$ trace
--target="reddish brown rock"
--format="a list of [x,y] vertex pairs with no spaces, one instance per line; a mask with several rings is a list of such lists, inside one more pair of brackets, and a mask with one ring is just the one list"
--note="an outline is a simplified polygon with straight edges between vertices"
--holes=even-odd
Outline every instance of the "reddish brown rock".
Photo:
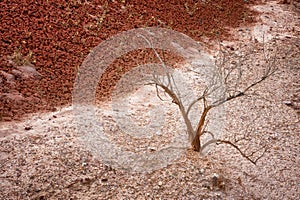
[[[0,34],[0,70],[18,76],[15,81],[18,92],[28,97],[36,93],[41,101],[31,106],[27,103],[16,106],[12,102],[0,101],[1,112],[5,116],[13,114],[12,119],[19,119],[26,113],[46,111],[55,107],[71,103],[73,86],[78,68],[91,50],[103,41],[117,33],[135,28],[151,26],[169,28],[183,33],[197,40],[202,40],[204,36],[211,39],[224,37],[229,38],[228,27],[235,27],[239,25],[253,22],[255,14],[248,7],[253,1],[236,0],[230,1],[221,0],[216,3],[209,1],[178,0],[169,2],[164,0],[142,1],[138,0],[128,1],[108,1],[104,0],[82,3],[86,1],[65,1],[61,0],[51,1],[4,0],[0,4],[0,15],[1,19]],[[97,99],[104,99],[108,97],[116,82],[122,74],[116,75],[117,66],[122,66],[124,73],[139,63],[147,61],[149,54],[136,52],[125,56],[115,62],[99,85]],[[0,88],[1,93],[6,93],[14,87],[7,84]],[[33,62],[35,70],[30,67],[17,67]]]

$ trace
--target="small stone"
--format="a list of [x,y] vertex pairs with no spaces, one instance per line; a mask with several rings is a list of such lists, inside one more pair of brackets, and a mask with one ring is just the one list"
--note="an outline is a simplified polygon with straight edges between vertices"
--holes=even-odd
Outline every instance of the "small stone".
[[156,151],[157,150],[153,147],[148,147],[149,151],[152,152]]
[[37,72],[37,71],[33,66],[27,65],[23,65],[25,66],[20,66],[16,68],[24,74],[28,75],[30,77],[37,77],[37,78],[41,77],[41,74]]
[[291,106],[292,104],[292,102],[288,100],[286,101],[283,102],[283,103],[288,106]]
[[205,170],[204,168],[203,168],[199,170],[200,174],[204,174]]
[[218,186],[218,182],[219,176],[217,173],[214,173],[212,177],[212,183],[214,187]]
[[108,178],[103,178],[102,177],[101,182],[107,182],[108,180]]
[[13,68],[12,73],[13,75],[18,78],[22,78],[22,72],[18,70],[14,69]]
[[41,191],[41,189],[39,188],[35,188],[34,190],[36,193]]
[[35,68],[33,66],[25,65],[23,66],[18,66],[17,69],[13,69],[12,72],[12,74],[16,77],[26,79],[34,78],[36,79],[40,79],[42,76],[39,72],[37,72]]
[[156,133],[156,135],[161,136],[162,134],[160,130],[159,129]]
[[23,129],[27,130],[31,130],[32,128],[32,126],[27,126]]
[[213,177],[218,178],[220,176],[216,173],[213,173]]
[[278,139],[278,133],[276,132],[274,132],[271,136],[272,139],[274,140]]
[[221,194],[219,193],[215,193],[215,195],[213,196],[217,197],[221,197]]
[[158,184],[160,186],[162,186],[163,183],[161,182],[163,181],[159,181]]
[[276,150],[280,150],[280,147],[276,145],[277,146],[273,146],[273,149]]

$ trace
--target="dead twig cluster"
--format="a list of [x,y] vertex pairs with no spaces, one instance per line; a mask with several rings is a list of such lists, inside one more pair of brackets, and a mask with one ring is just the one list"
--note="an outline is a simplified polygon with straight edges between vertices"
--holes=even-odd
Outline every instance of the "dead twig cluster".
[[[201,95],[196,98],[187,106],[184,105],[180,92],[177,86],[173,75],[165,62],[164,55],[161,56],[156,49],[152,48],[164,72],[164,76],[159,76],[153,73],[152,80],[149,84],[154,85],[156,88],[158,98],[163,100],[160,94],[162,91],[170,97],[173,103],[177,105],[184,120],[191,145],[195,151],[202,152],[209,144],[227,144],[234,148],[245,158],[249,161],[254,164],[263,156],[267,149],[266,146],[259,152],[256,150],[247,155],[235,142],[216,138],[213,133],[207,130],[208,119],[207,118],[211,110],[228,102],[250,94],[253,88],[264,81],[275,73],[277,69],[276,66],[276,51],[272,57],[267,55],[263,45],[263,50],[265,61],[264,71],[260,74],[256,74],[256,78],[245,83],[245,71],[242,64],[253,51],[252,51],[247,54],[236,54],[229,56],[229,52],[220,44],[220,53],[216,62],[216,65],[218,70],[214,72],[211,82],[205,88]],[[199,116],[199,119],[196,127],[193,127],[189,114],[191,110],[198,102],[202,102],[203,106],[203,109]],[[212,138],[201,145],[201,137],[206,134],[210,134]],[[211,100],[210,96],[215,92],[220,92],[220,88],[223,94],[216,99]],[[143,36],[140,36],[144,38],[147,43],[151,46],[151,42]],[[228,65],[229,57],[234,61]],[[254,159],[254,154],[256,155]]]

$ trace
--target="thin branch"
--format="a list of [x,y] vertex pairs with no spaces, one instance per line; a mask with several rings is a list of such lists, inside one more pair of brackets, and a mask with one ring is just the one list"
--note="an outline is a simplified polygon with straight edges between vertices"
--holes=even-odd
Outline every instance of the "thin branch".
[[158,98],[162,101],[165,101],[160,97],[159,92],[158,85],[156,84],[155,83],[156,93]]
[[[162,66],[165,71],[166,77],[167,77],[166,84],[157,77],[155,75],[153,80],[155,85],[160,87],[161,88],[172,98],[172,102],[178,105],[180,111],[182,116],[183,116],[185,123],[187,127],[187,131],[191,141],[195,133],[193,129],[192,124],[186,112],[183,104],[179,95],[180,94],[173,76],[170,72],[165,63],[158,53],[153,47],[153,46],[149,40],[144,36],[142,35],[138,35],[141,37],[146,41],[153,51],[158,59]],[[176,92],[174,91],[177,91],[177,95]],[[175,86],[175,90],[174,89]]]
[[227,98],[218,100],[213,103],[212,106],[212,107],[216,107],[226,102],[242,96],[246,95],[246,91],[247,93],[249,89],[257,85],[272,75],[277,71],[277,68],[270,70],[272,69],[268,68],[265,74],[258,80],[254,82],[245,88],[244,90],[237,93],[233,95],[229,95]]
[[194,104],[203,99],[205,96],[207,92],[206,93],[207,89],[207,87],[203,93],[203,95],[194,100],[191,104],[190,102],[190,106],[189,104],[186,114],[187,113],[188,116],[189,114],[189,113]]
[[207,133],[212,136],[213,139],[215,139],[215,137],[213,133],[209,131],[204,131],[204,134]]
[[238,151],[242,156],[255,165],[256,165],[257,161],[262,158],[267,150],[267,148],[265,148],[265,149],[261,155],[257,157],[255,158],[257,159],[251,159],[250,156],[251,156],[255,153],[257,152],[253,152],[249,155],[246,155],[239,147],[230,141],[218,139],[211,139],[202,146],[200,152],[202,152],[208,145],[216,143],[215,144],[221,143],[222,144],[227,144],[231,146],[237,150],[238,150]]

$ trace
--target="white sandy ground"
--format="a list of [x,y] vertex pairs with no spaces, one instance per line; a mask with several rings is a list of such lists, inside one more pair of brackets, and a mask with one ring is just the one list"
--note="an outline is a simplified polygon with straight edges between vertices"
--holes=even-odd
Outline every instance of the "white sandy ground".
[[[117,165],[109,166],[87,149],[86,143],[82,143],[81,135],[76,132],[78,123],[74,118],[72,106],[62,108],[53,113],[42,113],[36,114],[21,122],[0,123],[0,183],[0,199],[300,199],[300,175],[299,171],[300,161],[299,153],[300,149],[300,134],[299,112],[284,103],[291,100],[292,96],[300,92],[300,53],[299,28],[300,18],[298,10],[288,5],[278,5],[274,2],[270,2],[265,5],[255,6],[256,10],[263,12],[261,16],[261,22],[254,27],[242,27],[234,31],[238,41],[223,41],[224,45],[233,46],[238,53],[240,45],[244,50],[250,46],[247,41],[251,37],[259,42],[264,41],[271,50],[279,45],[279,71],[273,76],[254,89],[258,95],[254,95],[228,103],[225,108],[223,130],[217,133],[220,137],[233,139],[235,135],[250,134],[251,140],[244,144],[239,143],[244,150],[253,150],[267,143],[269,149],[261,160],[255,166],[246,160],[235,150],[228,146],[218,145],[204,157],[190,150],[179,149],[180,153],[177,160],[168,165],[163,161],[169,161],[167,157],[155,163],[159,163],[159,170],[142,173],[124,169],[119,169]],[[151,122],[151,113],[143,111],[154,109],[160,103],[154,95],[149,95],[153,90],[146,87],[130,96],[130,101],[135,107],[126,114],[134,120],[139,121],[140,125],[152,125],[151,133],[154,139],[150,138],[148,134],[139,134],[137,140],[118,132],[125,127],[119,127],[114,118],[109,103],[101,105],[98,109],[97,115],[102,121],[105,133],[113,142],[134,152],[155,153],[162,146],[169,143],[171,137],[181,132],[182,127],[179,115],[176,111],[176,106],[167,102],[162,102],[163,110],[167,110],[165,119],[168,123],[162,128],[157,129],[157,124]],[[255,54],[246,61],[247,65],[255,67],[252,71],[257,72],[260,68],[256,64],[263,60],[262,49]],[[145,139],[139,140],[143,135]],[[183,67],[182,72],[187,72]]]

